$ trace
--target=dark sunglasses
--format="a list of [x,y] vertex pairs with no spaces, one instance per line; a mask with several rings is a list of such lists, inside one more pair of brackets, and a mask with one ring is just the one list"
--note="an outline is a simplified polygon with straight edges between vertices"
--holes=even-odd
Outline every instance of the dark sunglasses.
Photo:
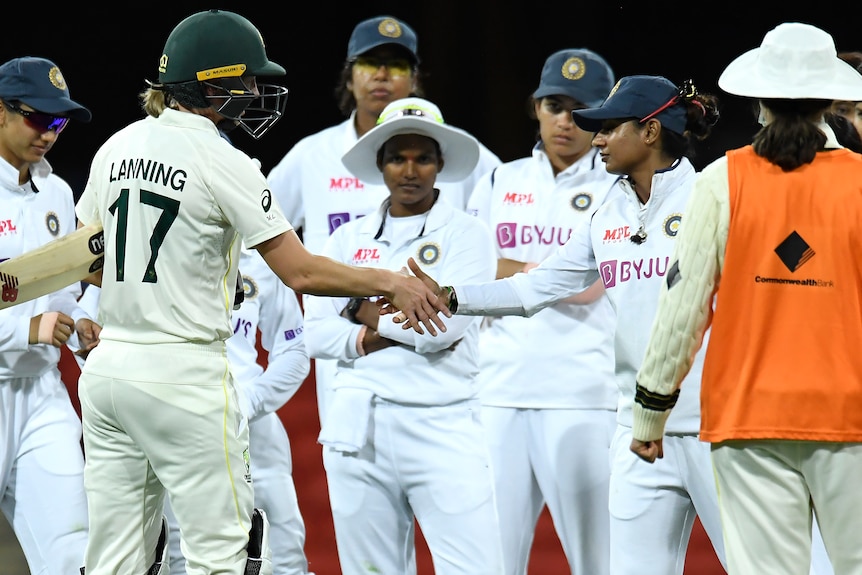
[[18,106],[4,100],[3,103],[6,108],[22,116],[26,124],[32,128],[42,133],[49,131],[54,131],[57,135],[65,128],[69,121],[69,118],[41,112],[24,110]]

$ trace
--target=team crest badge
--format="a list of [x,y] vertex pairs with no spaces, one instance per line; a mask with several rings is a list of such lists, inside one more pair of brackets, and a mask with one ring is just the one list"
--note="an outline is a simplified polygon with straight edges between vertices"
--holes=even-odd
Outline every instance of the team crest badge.
[[427,243],[420,246],[417,256],[421,263],[427,265],[432,265],[436,264],[440,256],[440,245],[433,243]]
[[252,277],[246,275],[242,275],[243,288],[245,300],[249,301],[255,299],[259,294],[259,288],[257,284]]
[[682,217],[682,214],[678,213],[674,213],[669,216],[665,219],[663,227],[665,235],[669,237],[675,237],[678,232]]
[[578,211],[585,211],[591,206],[592,202],[592,195],[588,193],[579,193],[572,198],[571,203],[572,208]]
[[48,212],[46,215],[45,221],[47,229],[51,235],[56,237],[60,232],[60,224],[59,219],[56,213],[52,212]]
[[385,19],[378,25],[378,31],[382,36],[390,38],[397,38],[402,35],[402,31],[398,22],[393,19]]
[[64,77],[61,72],[57,66],[53,66],[49,71],[49,79],[53,86],[61,90],[66,90],[67,86]]
[[561,72],[563,77],[569,80],[579,80],[585,75],[585,63],[581,58],[575,57],[571,57],[564,62]]

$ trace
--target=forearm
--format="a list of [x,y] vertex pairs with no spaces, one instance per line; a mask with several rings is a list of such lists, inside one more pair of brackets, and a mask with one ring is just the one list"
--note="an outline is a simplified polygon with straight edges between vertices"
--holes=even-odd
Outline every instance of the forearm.
[[500,279],[513,276],[514,274],[526,271],[525,268],[526,262],[516,260],[507,258],[499,258],[497,262],[496,279]]
[[365,296],[382,295],[391,296],[394,288],[393,272],[381,269],[356,267],[341,263],[327,257],[313,254],[303,246],[294,232],[290,231],[255,246],[270,266],[284,283],[299,293],[326,296]]

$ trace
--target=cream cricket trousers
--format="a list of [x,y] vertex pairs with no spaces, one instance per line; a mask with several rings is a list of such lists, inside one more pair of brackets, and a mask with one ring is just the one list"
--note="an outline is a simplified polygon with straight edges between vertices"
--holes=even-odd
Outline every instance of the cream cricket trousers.
[[87,575],[144,573],[153,561],[167,491],[170,495],[173,510],[182,530],[189,575],[209,573],[244,574],[253,506],[247,419],[241,413],[223,342],[207,345],[185,344],[133,345],[104,339],[88,358],[79,381],[85,454],[85,487],[87,492],[90,524],[90,537],[85,558]]
[[862,444],[797,441],[731,441],[713,445],[712,456],[718,484],[720,509],[730,575],[808,575],[812,544],[812,522],[815,514],[835,575],[862,575],[862,550],[859,533],[862,528],[862,495],[859,490],[859,479],[862,475]]

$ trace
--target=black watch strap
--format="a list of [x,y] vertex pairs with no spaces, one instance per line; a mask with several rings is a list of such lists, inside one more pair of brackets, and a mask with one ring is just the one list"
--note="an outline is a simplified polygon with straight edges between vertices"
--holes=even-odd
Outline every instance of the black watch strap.
[[357,319],[356,316],[361,307],[362,303],[368,298],[359,297],[355,297],[350,299],[347,305],[344,309],[344,316],[352,322],[357,324],[360,323]]

